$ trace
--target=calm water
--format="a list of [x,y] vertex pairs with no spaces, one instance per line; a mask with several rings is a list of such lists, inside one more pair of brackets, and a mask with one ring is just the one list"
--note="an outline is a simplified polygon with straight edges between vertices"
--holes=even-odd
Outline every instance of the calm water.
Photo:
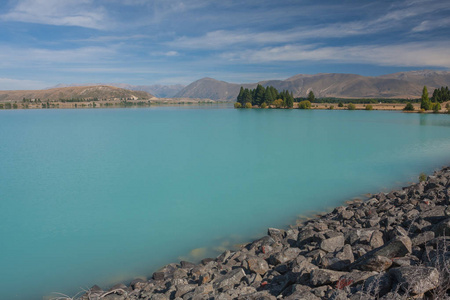
[[281,227],[293,223],[298,215],[339,205],[345,200],[365,193],[394,188],[415,180],[420,172],[428,172],[450,163],[450,116],[357,111],[243,110],[212,108],[160,108],[143,109],[35,110],[0,111],[0,290],[4,299],[39,299],[51,292],[61,292],[71,295],[94,284],[104,287],[140,276],[150,276],[155,269],[167,263],[179,261],[181,257],[194,260],[238,243],[263,235],[267,227]]

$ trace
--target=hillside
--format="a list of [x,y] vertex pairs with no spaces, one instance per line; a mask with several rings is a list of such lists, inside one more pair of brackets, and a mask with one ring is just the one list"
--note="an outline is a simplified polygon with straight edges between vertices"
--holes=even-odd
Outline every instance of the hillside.
[[[314,91],[315,95],[319,97],[358,98],[415,98],[420,97],[423,86],[426,84],[430,93],[436,88],[443,86],[450,86],[450,72],[440,71],[425,71],[415,71],[390,74],[377,77],[370,77],[352,74],[325,73],[312,75],[299,74],[284,80],[272,80],[257,82],[265,86],[273,86],[279,90],[287,90],[292,91],[295,97],[306,97],[310,90]],[[192,83],[179,92],[176,96],[203,98],[207,98],[215,100],[222,100],[233,101],[239,92],[240,86],[251,88],[256,87],[257,83],[249,84],[237,84],[220,81],[210,78],[203,78]]]
[[152,85],[134,85],[123,83],[85,83],[81,84],[77,83],[71,84],[59,84],[51,88],[69,87],[82,86],[93,86],[104,85],[122,88],[125,89],[137,91],[143,91],[149,93],[154,96],[160,98],[171,98],[186,86],[180,84],[170,85],[162,85],[158,84]]
[[108,100],[124,98],[131,99],[149,99],[155,97],[147,92],[139,91],[133,91],[121,88],[102,85],[100,86],[80,86],[64,87],[41,90],[14,90],[0,91],[0,101],[20,101],[24,98],[29,99],[41,99],[41,101],[57,101],[61,99],[81,99],[85,100],[97,98],[98,99],[106,99]]
[[233,101],[239,93],[240,87],[243,86],[249,88],[254,88],[258,84],[235,84],[216,80],[212,78],[203,78],[192,83],[183,89],[174,96],[177,98],[204,98],[208,99],[217,100]]

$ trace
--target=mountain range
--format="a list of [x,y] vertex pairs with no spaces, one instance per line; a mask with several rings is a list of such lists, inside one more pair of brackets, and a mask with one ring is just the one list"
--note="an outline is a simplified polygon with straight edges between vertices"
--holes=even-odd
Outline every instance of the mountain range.
[[29,99],[41,99],[41,101],[57,101],[61,99],[92,99],[96,98],[101,99],[129,98],[136,99],[149,99],[155,96],[143,91],[133,91],[116,87],[101,85],[99,86],[81,86],[63,87],[40,90],[12,90],[0,91],[0,101],[20,101],[24,98]]
[[55,88],[71,87],[80,86],[112,86],[130,90],[139,91],[143,91],[155,96],[159,98],[170,98],[174,96],[186,86],[180,84],[170,85],[162,85],[158,84],[154,85],[134,85],[123,83],[74,83],[72,84],[59,84],[50,88],[50,89]]
[[419,98],[422,92],[423,86],[426,85],[431,95],[434,89],[443,86],[450,86],[450,72],[444,71],[423,70],[416,71],[403,72],[373,77],[352,74],[324,73],[312,75],[299,74],[284,80],[270,80],[244,84],[230,83],[209,78],[204,78],[196,81],[187,86],[175,95],[175,97],[200,98],[206,98],[214,100],[231,101],[235,100],[239,92],[241,85],[245,88],[254,88],[259,84],[265,86],[273,86],[280,91],[285,90],[292,91],[294,97],[306,97],[311,89],[317,97],[360,98]]

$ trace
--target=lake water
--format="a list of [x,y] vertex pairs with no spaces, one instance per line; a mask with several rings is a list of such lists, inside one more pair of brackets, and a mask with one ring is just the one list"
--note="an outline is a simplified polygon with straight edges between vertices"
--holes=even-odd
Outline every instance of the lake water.
[[61,292],[72,296],[82,289],[97,284],[105,288],[115,283],[141,276],[150,276],[159,266],[182,259],[195,260],[265,234],[267,227],[284,227],[293,223],[299,215],[326,210],[354,197],[398,187],[417,180],[419,174],[450,164],[450,115],[408,114],[393,112],[359,111],[243,110],[210,106],[198,107],[166,107],[131,109],[28,110],[0,111],[0,287],[2,299],[40,299],[51,292]]

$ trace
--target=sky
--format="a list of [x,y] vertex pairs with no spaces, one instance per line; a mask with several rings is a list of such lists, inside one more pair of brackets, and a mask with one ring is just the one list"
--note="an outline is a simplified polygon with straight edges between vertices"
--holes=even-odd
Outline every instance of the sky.
[[350,73],[373,76],[403,71],[427,69],[450,70],[450,6],[447,0],[407,0],[403,1],[373,0],[326,0],[320,1],[298,0],[223,0],[219,1],[209,0],[0,0],[0,90],[39,89],[61,84],[84,83],[125,83],[137,85],[166,84],[188,84],[205,76],[238,84],[270,79],[284,79],[297,74],[336,73]]

